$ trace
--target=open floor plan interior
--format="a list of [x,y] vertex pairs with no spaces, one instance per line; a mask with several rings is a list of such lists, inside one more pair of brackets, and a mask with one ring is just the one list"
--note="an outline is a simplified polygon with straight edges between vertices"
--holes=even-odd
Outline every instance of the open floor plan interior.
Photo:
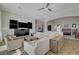
[[0,55],[79,55],[79,3],[0,3]]

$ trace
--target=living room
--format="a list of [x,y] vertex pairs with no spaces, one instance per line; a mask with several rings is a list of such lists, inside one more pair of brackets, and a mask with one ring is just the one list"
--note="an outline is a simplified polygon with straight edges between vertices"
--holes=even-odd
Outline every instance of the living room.
[[[26,4],[18,3],[13,3],[9,4],[3,3],[4,4],[0,4],[0,39],[1,37],[0,41],[4,43],[0,43],[3,46],[0,46],[0,54],[5,55],[23,55],[21,54],[26,55],[48,55],[52,54],[50,55],[56,54],[54,55],[60,54],[58,55],[63,54],[71,54],[69,55],[75,54],[79,54],[78,51],[79,53],[78,47],[76,50],[76,46],[77,48],[79,44],[77,44],[76,43],[74,40],[72,44],[73,47],[69,47],[72,45],[70,45],[72,41],[71,41],[68,39],[72,39],[73,35],[76,40],[77,42],[78,43],[79,36],[78,31],[79,33],[79,11],[78,13],[79,8],[79,4],[77,3],[71,3],[73,4],[68,3],[64,4],[65,3],[28,3],[30,4],[24,3]],[[12,40],[8,41],[7,41],[6,36],[10,39]],[[66,46],[66,47],[62,48],[64,49],[59,49],[64,45]],[[68,48],[72,48],[69,50],[64,50]],[[65,43],[65,44],[64,44],[64,40],[65,40]],[[67,47],[66,44],[68,43]],[[75,50],[73,48],[74,46]],[[62,10],[63,8],[63,12]],[[67,39],[66,41],[65,39]],[[43,7],[45,8],[42,8]],[[30,41],[32,42],[29,42]],[[52,51],[54,52],[51,52]],[[76,51],[78,52],[75,52]]]

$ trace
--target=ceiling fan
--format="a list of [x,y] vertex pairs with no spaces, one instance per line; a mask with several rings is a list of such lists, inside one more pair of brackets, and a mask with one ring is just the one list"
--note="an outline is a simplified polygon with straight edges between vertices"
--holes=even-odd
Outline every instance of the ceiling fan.
[[46,9],[51,12],[52,12],[52,9],[48,8],[50,4],[51,3],[47,3],[46,6],[46,7],[41,8],[38,10],[42,10]]

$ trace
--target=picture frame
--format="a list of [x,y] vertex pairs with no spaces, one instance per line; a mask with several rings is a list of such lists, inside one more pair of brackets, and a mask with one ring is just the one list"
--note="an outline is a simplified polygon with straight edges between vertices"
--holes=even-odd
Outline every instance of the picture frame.
[[72,24],[72,27],[75,28],[76,28],[76,24]]
[[48,25],[48,31],[51,31],[51,25]]

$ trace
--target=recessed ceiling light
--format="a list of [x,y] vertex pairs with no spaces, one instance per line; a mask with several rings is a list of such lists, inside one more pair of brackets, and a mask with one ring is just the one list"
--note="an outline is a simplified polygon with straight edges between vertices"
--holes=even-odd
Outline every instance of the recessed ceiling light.
[[18,8],[18,9],[22,9],[21,5],[19,4],[17,4]]
[[20,9],[22,9],[22,7],[20,6],[17,7]]

